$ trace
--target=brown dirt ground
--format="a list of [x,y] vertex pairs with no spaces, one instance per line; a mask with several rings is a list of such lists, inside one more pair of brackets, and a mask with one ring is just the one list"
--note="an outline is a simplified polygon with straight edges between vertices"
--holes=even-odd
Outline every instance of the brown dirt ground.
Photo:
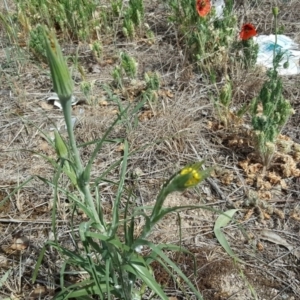
[[[120,36],[113,45],[110,38],[103,39],[104,52],[99,68],[101,72],[90,72],[90,65],[95,66],[96,62],[88,49],[80,49],[80,62],[85,69],[87,81],[96,81],[93,93],[94,105],[89,105],[83,101],[74,106],[73,113],[77,118],[76,134],[79,142],[85,142],[102,136],[116,114],[117,108],[100,86],[111,82],[111,74],[118,51],[126,50],[139,62],[139,79],[143,80],[144,71],[159,71],[162,83],[157,102],[140,111],[138,126],[115,127],[111,138],[127,138],[131,151],[138,150],[129,159],[128,174],[140,174],[133,184],[136,190],[137,204],[152,204],[163,181],[176,170],[190,162],[205,159],[206,165],[215,167],[212,177],[197,188],[181,194],[173,194],[166,200],[166,205],[206,205],[211,208],[224,211],[234,207],[240,209],[236,215],[237,223],[227,227],[224,231],[232,249],[244,263],[236,264],[224,251],[214,236],[213,227],[218,214],[208,210],[193,210],[181,212],[182,244],[196,255],[198,274],[194,281],[203,294],[205,300],[242,299],[254,299],[250,286],[254,290],[257,299],[300,300],[300,276],[298,248],[300,247],[299,158],[296,152],[285,153],[278,151],[267,176],[262,176],[262,168],[255,156],[247,133],[239,131],[233,126],[227,130],[219,124],[210,97],[217,87],[208,84],[184,57],[185,48],[176,37],[176,28],[168,22],[166,9],[162,1],[146,1],[146,12],[145,19],[155,34],[155,42],[151,43],[146,39],[141,37],[129,42]],[[38,153],[55,158],[55,153],[42,136],[41,131],[51,135],[51,128],[62,123],[62,113],[44,100],[50,95],[51,83],[46,65],[37,63],[28,56],[23,62],[15,48],[6,39],[5,30],[1,25],[0,60],[1,74],[0,109],[0,201],[33,174],[51,179],[53,170]],[[43,245],[52,235],[51,226],[52,190],[35,178],[13,196],[0,209],[0,279],[9,268],[13,271],[2,287],[0,298],[21,299],[51,299],[56,287],[61,259],[53,249],[47,253],[36,284],[31,283],[32,272],[39,252]],[[255,24],[262,35],[272,33],[272,5],[278,2],[280,9],[280,24],[284,25],[286,34],[300,43],[300,4],[299,0],[283,1],[258,1],[258,6],[253,5],[254,1],[237,1],[236,10],[239,20],[239,25],[247,21]],[[266,74],[260,69],[252,72],[236,69],[231,71],[234,83],[233,106],[240,107],[243,103],[247,103],[257,94]],[[291,144],[300,143],[299,111],[299,75],[283,78],[285,95],[291,102],[296,112],[284,129],[282,140]],[[177,214],[172,214],[159,224],[150,238],[157,243],[180,243]],[[71,247],[69,203],[64,199],[59,200],[57,228],[60,240]],[[120,145],[108,144],[98,155],[92,175],[97,176],[122,154]],[[154,264],[155,276],[164,287],[171,299],[188,299],[178,288],[180,282],[175,282],[158,265]],[[126,87],[126,94],[115,91],[123,100],[125,105],[128,100],[135,102],[141,92],[138,82],[130,82]],[[192,263],[190,258],[182,254],[168,253],[188,276],[192,276]],[[105,211],[109,214],[114,191],[109,185],[102,185],[102,192]],[[289,250],[270,234],[279,236],[291,245],[295,251]],[[79,99],[85,100],[79,90],[80,76],[77,74],[76,94]],[[92,147],[87,147],[82,153],[84,160],[88,157]],[[77,215],[76,219],[79,223],[85,216]],[[242,226],[246,234],[241,231],[238,225]],[[111,178],[118,176],[117,171]],[[72,50],[65,48],[66,53]]]

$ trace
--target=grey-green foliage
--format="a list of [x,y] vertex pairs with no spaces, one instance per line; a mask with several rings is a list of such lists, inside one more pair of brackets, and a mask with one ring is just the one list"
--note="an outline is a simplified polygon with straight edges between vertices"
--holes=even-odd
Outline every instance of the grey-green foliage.
[[160,86],[160,77],[158,73],[157,72],[151,73],[153,72],[147,72],[149,73],[145,73],[144,77],[146,82],[147,89],[156,90],[158,90]]
[[[258,150],[263,158],[266,156],[267,151],[270,157],[270,149],[276,149],[274,145],[279,134],[293,112],[290,102],[284,98],[282,80],[278,74],[278,70],[279,63],[282,59],[283,53],[279,52],[275,57],[274,62],[274,68],[267,73],[269,79],[264,84],[258,96],[253,100],[251,109],[252,119],[252,124],[253,128],[256,133]],[[269,160],[263,159],[264,163],[268,164]]]
[[123,28],[123,32],[126,37],[132,38],[135,36],[136,32],[136,28],[141,27],[143,23],[144,17],[144,1],[142,0],[129,0],[128,7],[125,12],[124,15]]
[[128,10],[127,9],[128,18],[132,20],[135,25],[136,26],[140,26],[144,17],[144,1],[142,0],[130,0]]
[[[276,138],[292,113],[292,108],[288,100],[285,99],[282,93],[282,80],[278,77],[277,72],[271,71],[269,75],[270,79],[266,82],[264,84],[258,97],[254,99],[252,107],[252,111],[254,115],[252,119],[252,125],[255,130],[263,131],[266,137],[266,141],[270,142],[274,142]],[[263,110],[261,114],[258,113],[258,104],[262,105]]]
[[239,50],[241,49],[243,54],[242,61],[243,64],[245,68],[252,68],[256,63],[259,49],[259,45],[251,38],[252,39],[244,40],[240,41],[238,45],[237,46],[237,50]]
[[137,63],[134,58],[130,56],[126,53],[125,52],[121,52],[120,55],[120,63],[123,70],[126,75],[131,78],[135,78],[137,71]]
[[29,47],[39,59],[46,59],[46,50],[44,46],[44,35],[42,26],[39,25],[33,29],[30,33]]

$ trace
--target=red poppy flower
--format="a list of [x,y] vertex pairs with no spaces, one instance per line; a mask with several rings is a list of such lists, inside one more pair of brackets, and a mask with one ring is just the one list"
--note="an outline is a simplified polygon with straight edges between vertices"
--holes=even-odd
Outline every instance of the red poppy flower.
[[211,5],[210,0],[196,0],[196,9],[199,15],[202,17],[206,16],[210,11],[211,9]]
[[255,28],[251,23],[246,23],[248,24],[244,24],[240,33],[240,38],[243,40],[247,40],[257,35],[257,32]]

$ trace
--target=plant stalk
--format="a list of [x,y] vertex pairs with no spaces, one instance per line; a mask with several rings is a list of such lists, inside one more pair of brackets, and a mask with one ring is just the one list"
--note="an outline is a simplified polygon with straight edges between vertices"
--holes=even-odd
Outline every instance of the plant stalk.
[[61,104],[69,138],[71,150],[74,156],[74,160],[76,168],[78,182],[78,186],[80,190],[84,197],[87,206],[92,214],[94,218],[94,222],[100,226],[101,233],[105,233],[105,228],[102,223],[96,210],[90,190],[89,186],[89,182],[85,182],[85,181],[82,175],[84,172],[84,168],[81,160],[79,151],[77,147],[71,117],[71,97],[67,99],[60,99]]

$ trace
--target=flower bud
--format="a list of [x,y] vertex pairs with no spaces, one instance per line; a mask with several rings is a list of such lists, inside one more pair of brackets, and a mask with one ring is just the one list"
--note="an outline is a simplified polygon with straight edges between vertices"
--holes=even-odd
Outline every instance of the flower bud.
[[65,101],[71,100],[73,92],[73,82],[70,74],[65,60],[62,53],[61,49],[53,32],[47,32],[44,29],[45,45],[46,51],[52,79],[53,83],[54,90],[57,94],[59,98],[61,103]]
[[62,138],[61,136],[57,130],[54,131],[55,138],[54,143],[55,141],[55,149],[57,153],[60,158],[64,158],[67,159],[68,157],[68,150],[65,143]]
[[171,186],[173,191],[181,191],[187,189],[185,188],[193,187],[195,186],[206,178],[210,175],[211,169],[201,170],[201,165],[202,167],[203,162],[199,162],[192,165],[186,167],[181,170],[173,179],[170,183]]
[[272,10],[274,17],[278,16],[279,10],[279,8],[277,7],[273,7]]

